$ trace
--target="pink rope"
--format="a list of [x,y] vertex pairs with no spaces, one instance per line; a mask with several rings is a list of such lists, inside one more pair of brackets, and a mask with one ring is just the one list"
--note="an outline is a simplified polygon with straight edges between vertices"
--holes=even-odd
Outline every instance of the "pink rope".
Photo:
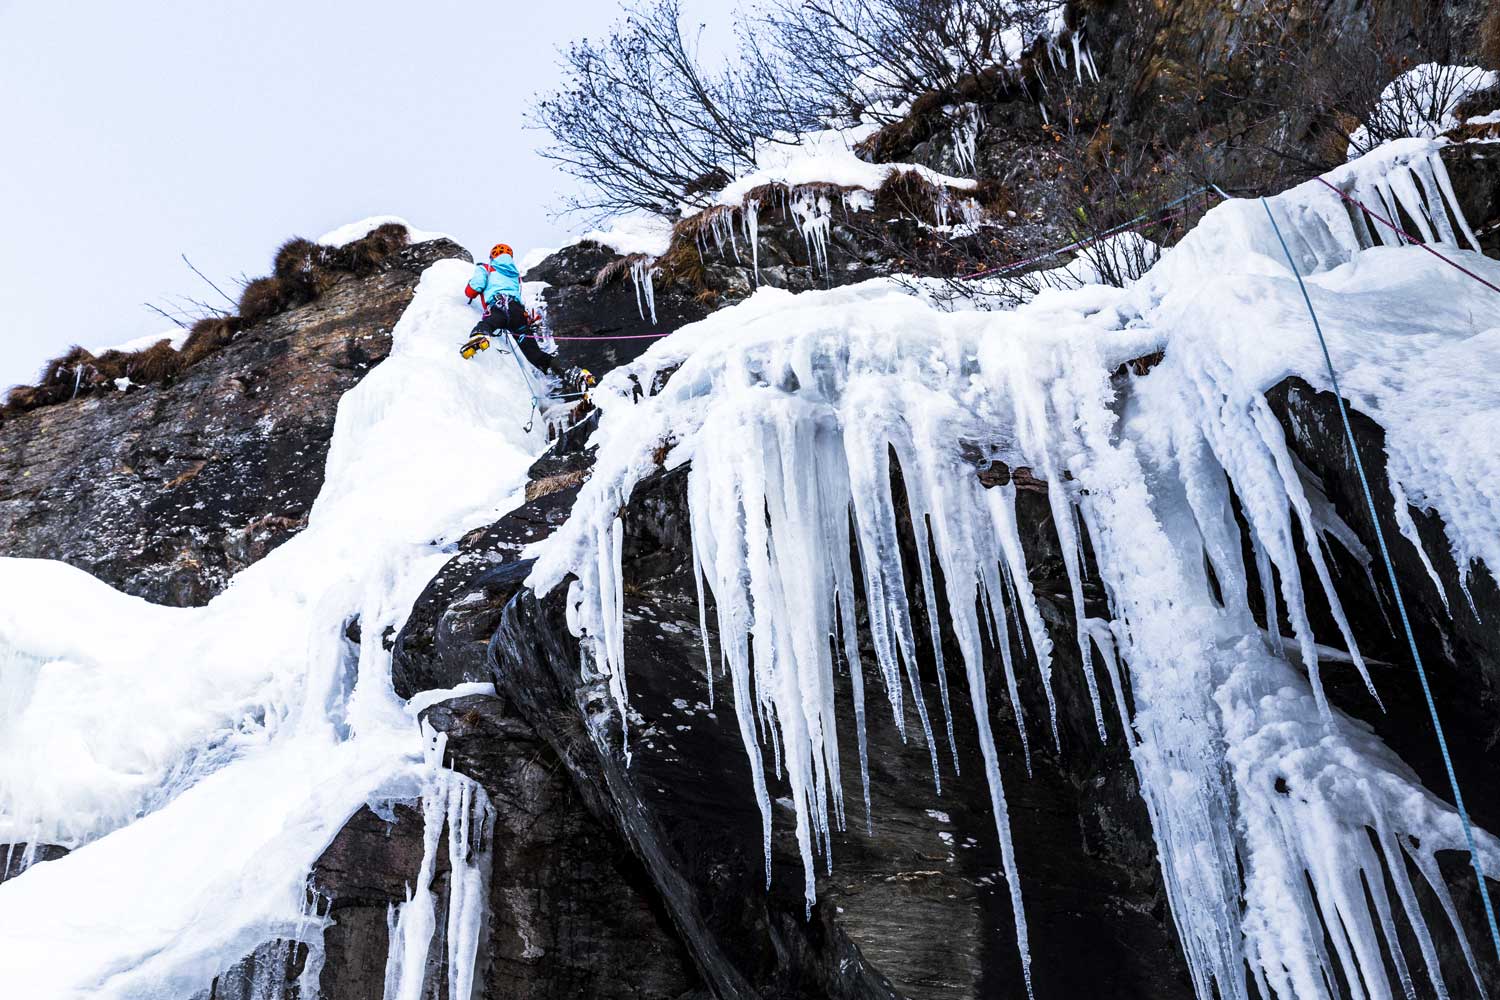
[[1330,189],[1345,201],[1358,207],[1366,213],[1406,239],[1412,244],[1418,246],[1459,271],[1495,291],[1500,292],[1500,288],[1454,261],[1442,255],[1428,245],[1407,232],[1395,223],[1374,211],[1321,177],[1316,177],[1317,181]]
[[553,341],[596,341],[619,340],[659,339],[670,335],[668,334],[641,334],[639,335],[597,336],[552,336]]

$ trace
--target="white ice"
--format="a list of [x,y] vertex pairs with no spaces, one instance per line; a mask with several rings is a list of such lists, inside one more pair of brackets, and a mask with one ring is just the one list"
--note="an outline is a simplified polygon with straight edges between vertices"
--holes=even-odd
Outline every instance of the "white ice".
[[[392,354],[340,400],[323,486],[304,531],[234,579],[228,589],[203,609],[168,609],[120,594],[78,570],[53,562],[0,559],[0,818],[0,843],[60,844],[75,850],[0,885],[0,995],[50,998],[188,996],[258,945],[277,937],[319,943],[323,923],[305,912],[305,882],[309,868],[352,812],[370,800],[417,798],[434,779],[416,724],[392,690],[385,639],[450,553],[454,539],[519,503],[526,468],[544,443],[541,431],[523,435],[530,397],[509,359],[487,355],[466,363],[456,350],[474,320],[461,293],[471,265],[451,259],[429,267],[393,334]],[[345,624],[358,615],[361,643],[344,638]]]
[[1471,95],[1491,88],[1500,82],[1500,73],[1478,67],[1423,63],[1402,72],[1385,87],[1366,120],[1350,133],[1348,159],[1353,160],[1372,150],[1381,140],[1396,136],[1427,138],[1437,136],[1459,124],[1457,109]]
[[[940,309],[908,284],[885,280],[798,296],[769,288],[666,339],[600,384],[599,462],[564,527],[538,547],[531,585],[544,593],[572,574],[568,615],[590,670],[606,676],[622,717],[629,713],[623,645],[622,510],[668,441],[667,467],[686,463],[695,567],[715,600],[720,648],[707,649],[710,672],[727,675],[768,845],[772,820],[765,751],[790,787],[809,907],[817,870],[846,818],[834,679],[846,657],[864,801],[868,804],[866,662],[845,624],[856,589],[865,597],[877,671],[899,727],[904,697],[915,701],[936,780],[945,766],[936,746],[903,579],[916,570],[931,601],[933,572],[901,565],[886,455],[899,460],[920,554],[929,522],[962,674],[984,761],[1024,968],[1029,969],[1022,887],[995,747],[1025,734],[990,733],[986,665],[1000,637],[1021,633],[1036,677],[1048,685],[1052,642],[1035,609],[1018,538],[1013,487],[982,488],[972,463],[1026,466],[1046,482],[1078,608],[1074,633],[1098,713],[1124,717],[1172,908],[1199,998],[1247,998],[1246,967],[1261,996],[1325,997],[1339,967],[1373,997],[1391,995],[1383,962],[1437,982],[1425,921],[1404,894],[1398,902],[1421,943],[1418,956],[1401,956],[1385,894],[1365,902],[1346,862],[1402,880],[1401,852],[1432,873],[1434,850],[1464,847],[1455,816],[1365,729],[1334,710],[1323,696],[1304,588],[1320,588],[1343,622],[1321,547],[1312,547],[1313,578],[1301,577],[1292,532],[1352,545],[1293,456],[1263,393],[1291,374],[1328,389],[1321,353],[1296,284],[1260,204],[1233,200],[1216,207],[1142,279],[1120,289],[1092,283],[1042,290],[1013,312]],[[1492,327],[1494,293],[1417,248],[1379,240],[1323,185],[1311,181],[1270,200],[1316,303],[1347,398],[1387,428],[1388,472],[1414,504],[1442,512],[1458,563],[1500,565],[1500,434],[1500,380],[1500,327]],[[1404,206],[1451,258],[1499,283],[1500,264],[1476,254],[1432,140],[1405,140],[1326,176],[1336,188]],[[1246,513],[1262,579],[1276,566],[1297,659],[1253,620],[1231,494]],[[1087,532],[1109,602],[1111,621],[1083,616],[1078,533]],[[662,393],[630,406],[629,374],[644,381],[677,366]],[[1111,378],[1126,361],[1162,350],[1166,358],[1145,377]],[[1365,671],[1356,636],[1345,626],[1339,668]],[[1500,844],[1479,830],[1480,864],[1500,876]],[[1014,702],[1020,665],[1004,655],[1002,676]],[[1282,776],[1295,803],[1266,785]],[[1367,829],[1387,847],[1372,854]]]

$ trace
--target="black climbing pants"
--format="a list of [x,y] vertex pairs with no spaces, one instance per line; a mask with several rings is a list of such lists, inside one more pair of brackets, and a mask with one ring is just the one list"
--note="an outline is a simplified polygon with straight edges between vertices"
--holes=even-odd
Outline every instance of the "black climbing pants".
[[527,361],[541,371],[562,378],[568,370],[556,357],[544,351],[529,332],[526,311],[520,303],[508,298],[500,298],[471,330],[471,336],[482,334],[489,336],[511,333]]

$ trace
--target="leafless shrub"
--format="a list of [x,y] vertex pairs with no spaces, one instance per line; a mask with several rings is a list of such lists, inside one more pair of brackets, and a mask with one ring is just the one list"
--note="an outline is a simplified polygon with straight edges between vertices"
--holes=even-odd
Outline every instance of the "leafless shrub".
[[1022,52],[1008,50],[1016,38],[1032,40],[1064,5],[1058,0],[809,0],[798,4],[780,4],[764,10],[760,16],[770,43],[782,52],[785,64],[799,67],[797,103],[821,108],[824,114],[856,119],[894,122],[905,116],[907,104],[933,92],[957,92],[962,82],[981,78],[997,64],[1020,60]]
[[764,98],[757,96],[759,83],[775,88],[769,63],[749,62],[734,68],[707,69],[696,53],[696,38],[685,34],[679,0],[638,0],[627,9],[627,18],[602,42],[581,41],[564,53],[564,86],[537,102],[530,115],[533,124],[549,133],[553,142],[543,153],[585,183],[586,191],[567,207],[598,217],[636,209],[672,216],[681,203],[704,204],[708,193],[724,185],[731,176],[756,164],[757,144],[773,141],[781,122],[768,115]]

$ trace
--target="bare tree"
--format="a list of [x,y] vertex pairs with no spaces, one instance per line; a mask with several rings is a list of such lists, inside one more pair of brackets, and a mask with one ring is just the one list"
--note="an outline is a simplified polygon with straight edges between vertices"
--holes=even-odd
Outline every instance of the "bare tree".
[[954,90],[965,77],[978,76],[995,66],[1019,60],[1025,47],[1061,15],[1062,0],[809,0],[793,5],[776,5],[762,9],[759,18],[771,45],[783,52],[786,63],[796,68],[801,83],[797,95],[799,104],[820,107],[824,114],[851,120],[890,121],[900,117],[906,103],[928,92]]
[[767,120],[764,101],[752,96],[757,82],[771,69],[768,62],[738,70],[705,68],[696,51],[696,40],[684,33],[679,0],[638,0],[625,19],[602,44],[583,40],[564,53],[564,87],[542,99],[531,112],[532,123],[550,133],[553,143],[542,152],[585,183],[585,192],[567,207],[599,217],[637,209],[674,216],[682,203],[696,204],[740,171],[755,166],[758,145],[774,140],[779,122]]
[[701,207],[734,176],[753,168],[768,145],[798,142],[798,135],[852,121],[892,121],[917,96],[956,88],[961,81],[1020,58],[1019,48],[1059,20],[1063,0],[769,0],[745,23],[734,58],[710,69],[697,55],[697,36],[685,32],[679,0],[634,0],[625,20],[603,42],[580,41],[564,54],[564,85],[538,102],[529,118],[553,138],[544,153],[584,183],[585,192],[566,207],[598,218],[638,209],[673,216],[684,206]]

